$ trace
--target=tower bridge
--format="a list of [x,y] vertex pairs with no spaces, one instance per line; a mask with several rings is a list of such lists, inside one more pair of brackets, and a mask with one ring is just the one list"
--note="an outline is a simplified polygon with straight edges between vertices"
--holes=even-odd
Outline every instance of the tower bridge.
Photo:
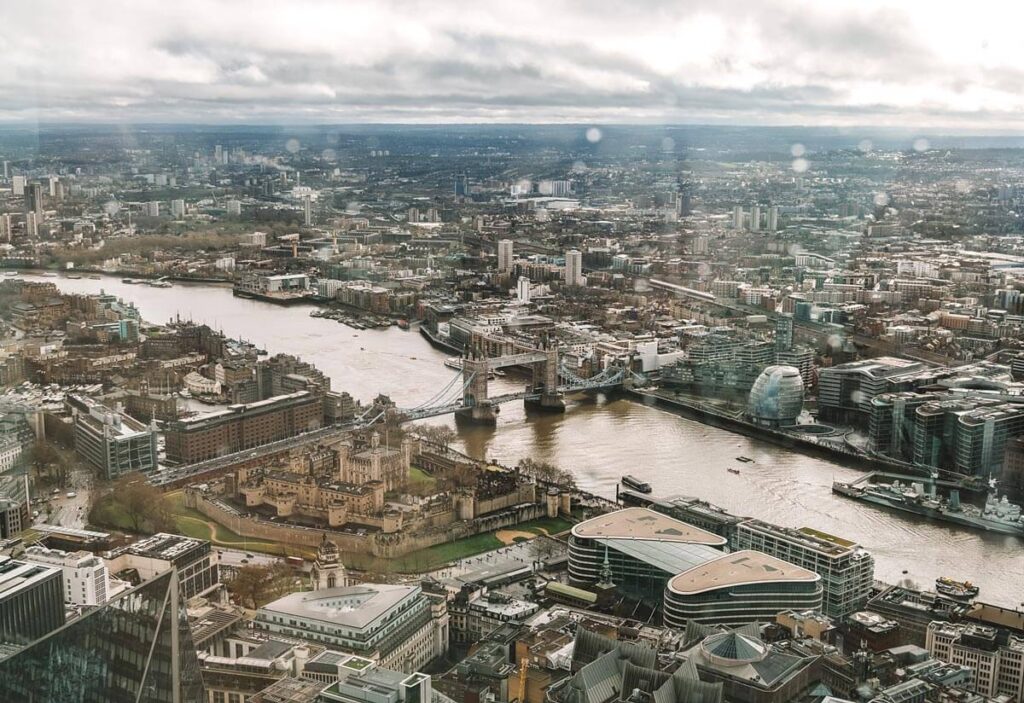
[[[474,424],[495,424],[501,404],[521,400],[531,410],[550,412],[565,412],[565,394],[631,386],[646,382],[643,377],[631,371],[628,364],[612,364],[600,373],[590,377],[582,377],[566,366],[554,342],[545,336],[538,347],[514,338],[475,334],[463,355],[460,375],[432,399],[415,408],[395,410],[402,419],[415,420],[454,412],[458,422]],[[489,378],[495,370],[512,366],[530,368],[531,380],[522,391],[493,396],[489,395]],[[459,377],[462,382],[460,397],[444,399],[456,390]]]

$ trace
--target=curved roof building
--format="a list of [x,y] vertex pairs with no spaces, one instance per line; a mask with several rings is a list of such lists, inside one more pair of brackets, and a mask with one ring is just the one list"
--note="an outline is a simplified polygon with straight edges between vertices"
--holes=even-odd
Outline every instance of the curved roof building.
[[728,543],[725,538],[647,508],[633,507],[605,514],[575,525],[572,529],[569,541],[569,576],[572,584],[584,586],[607,582],[635,596],[660,599],[667,581],[676,574],[719,557]]
[[757,622],[773,621],[777,613],[784,610],[820,610],[822,602],[822,578],[814,572],[758,551],[745,550],[724,555],[678,574],[668,582],[664,595],[664,623],[668,627],[683,628],[690,622],[736,626]]
[[803,396],[803,381],[798,369],[792,366],[774,365],[766,368],[755,381],[751,389],[748,402],[748,414],[753,421],[764,424],[779,425],[793,425],[802,410]]

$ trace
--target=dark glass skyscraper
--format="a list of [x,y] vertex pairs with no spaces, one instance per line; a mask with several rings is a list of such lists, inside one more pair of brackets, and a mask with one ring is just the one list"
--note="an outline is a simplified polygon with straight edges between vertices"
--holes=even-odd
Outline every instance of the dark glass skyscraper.
[[116,597],[107,603],[0,661],[0,700],[40,703],[199,703],[205,700],[197,659],[185,613],[179,598],[177,573],[172,569]]

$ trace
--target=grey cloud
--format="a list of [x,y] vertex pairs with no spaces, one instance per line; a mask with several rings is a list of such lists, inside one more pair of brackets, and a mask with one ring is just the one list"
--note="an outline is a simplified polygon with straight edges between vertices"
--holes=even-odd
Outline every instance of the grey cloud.
[[[783,2],[654,0],[640,4],[610,0],[556,0],[532,6],[547,22],[533,30],[511,24],[462,22],[459,13],[472,11],[459,3],[382,2],[366,46],[352,48],[327,41],[284,41],[231,21],[249,6],[211,1],[209,23],[185,15],[197,6],[181,7],[179,21],[162,23],[176,8],[141,2],[134,12],[103,13],[96,22],[122,22],[112,33],[147,60],[186,68],[150,74],[133,66],[81,66],[93,34],[88,26],[65,28],[59,49],[69,58],[65,65],[32,48],[47,38],[31,34],[35,19],[26,5],[14,9],[7,30],[0,28],[0,41],[9,40],[13,69],[0,76],[0,119],[110,119],[200,122],[229,115],[233,119],[370,120],[413,117],[474,120],[513,115],[536,121],[589,118],[595,121],[774,121],[862,122],[920,116],[933,121],[995,120],[1016,125],[1016,98],[1024,84],[1024,69],[946,65],[898,4],[872,12],[825,3],[808,6]],[[606,38],[630,37],[702,14],[719,18],[730,33],[725,46],[707,56],[710,68],[668,73]],[[966,110],[949,100],[979,87],[1005,95],[1009,109]],[[863,85],[883,85],[892,94],[927,84],[937,91],[910,108],[874,94]],[[739,39],[751,30],[760,49],[754,54]],[[251,12],[274,12],[275,5],[262,5]]]

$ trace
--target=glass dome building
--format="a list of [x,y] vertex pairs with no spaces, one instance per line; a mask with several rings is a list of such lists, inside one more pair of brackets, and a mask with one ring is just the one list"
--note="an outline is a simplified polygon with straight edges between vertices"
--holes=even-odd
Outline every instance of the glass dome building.
[[773,365],[766,368],[755,381],[750,392],[748,404],[748,415],[753,422],[772,426],[793,425],[801,412],[803,399],[803,384],[799,369],[783,365]]

